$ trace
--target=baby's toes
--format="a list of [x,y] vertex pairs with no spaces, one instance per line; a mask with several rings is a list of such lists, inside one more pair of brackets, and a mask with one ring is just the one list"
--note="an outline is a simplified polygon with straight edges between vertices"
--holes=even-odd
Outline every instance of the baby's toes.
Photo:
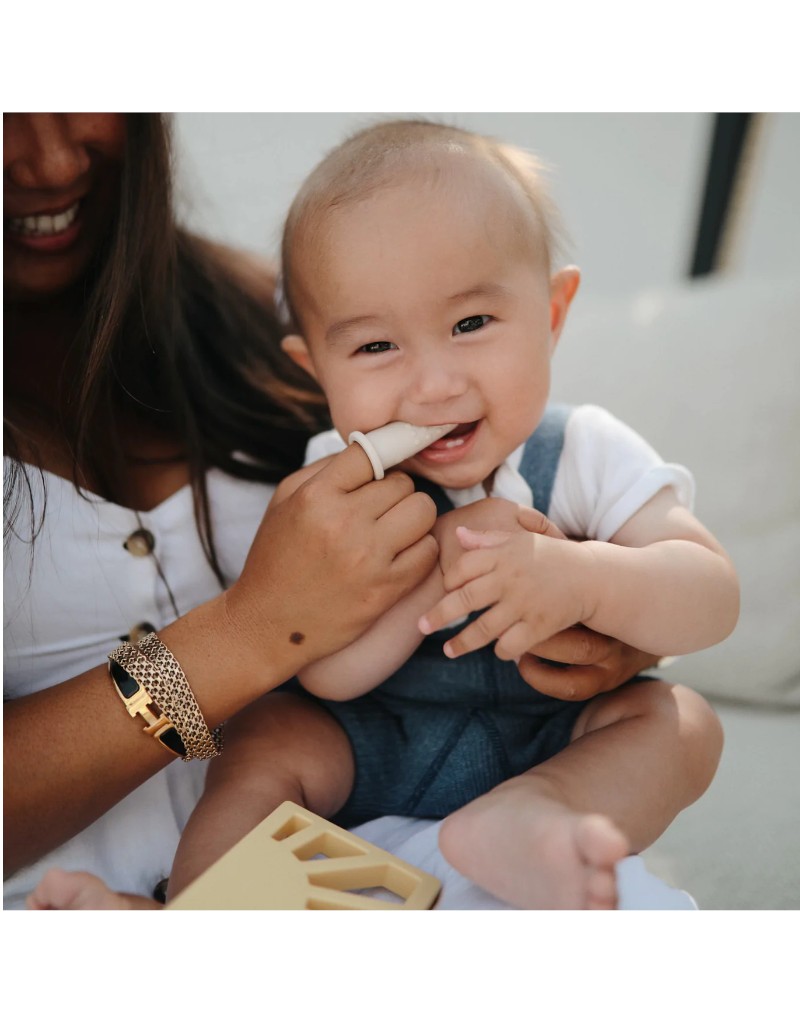
[[592,814],[584,817],[579,823],[576,835],[576,839],[580,854],[586,863],[602,870],[608,870],[628,854],[629,849],[627,840],[619,829],[607,817],[597,814]]
[[617,884],[614,870],[600,869],[591,869],[587,882],[586,896],[586,908],[592,910],[611,910],[616,909],[618,900]]

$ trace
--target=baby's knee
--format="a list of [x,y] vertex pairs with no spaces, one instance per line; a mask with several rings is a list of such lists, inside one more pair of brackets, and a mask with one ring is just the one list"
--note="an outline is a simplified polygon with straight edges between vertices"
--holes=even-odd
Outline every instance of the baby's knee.
[[689,687],[677,684],[671,686],[672,696],[678,708],[679,722],[687,753],[692,755],[696,774],[699,780],[704,781],[700,794],[707,787],[714,775],[719,764],[724,744],[724,734],[721,722],[715,710],[703,696]]
[[578,720],[573,738],[622,721],[639,719],[644,724],[653,728],[653,740],[679,750],[680,761],[694,780],[693,800],[705,791],[715,774],[723,749],[723,730],[717,714],[705,698],[687,686],[654,680],[632,683],[592,700]]

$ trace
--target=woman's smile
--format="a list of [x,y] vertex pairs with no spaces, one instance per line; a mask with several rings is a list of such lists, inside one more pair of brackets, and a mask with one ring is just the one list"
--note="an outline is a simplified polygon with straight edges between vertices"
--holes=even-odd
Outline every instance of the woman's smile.
[[27,248],[42,252],[59,251],[70,246],[79,236],[81,225],[79,215],[81,204],[80,200],[72,203],[65,208],[51,212],[33,214],[22,217],[12,217],[4,218],[4,233],[9,240]]

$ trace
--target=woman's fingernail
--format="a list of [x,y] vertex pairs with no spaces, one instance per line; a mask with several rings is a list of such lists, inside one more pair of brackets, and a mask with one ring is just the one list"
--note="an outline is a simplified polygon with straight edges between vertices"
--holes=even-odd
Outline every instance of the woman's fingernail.
[[418,623],[418,627],[421,632],[426,635],[430,634],[432,630],[429,622],[426,616],[424,616],[419,619]]
[[444,654],[449,658],[454,658],[455,654],[452,646],[450,642],[444,643],[443,650]]

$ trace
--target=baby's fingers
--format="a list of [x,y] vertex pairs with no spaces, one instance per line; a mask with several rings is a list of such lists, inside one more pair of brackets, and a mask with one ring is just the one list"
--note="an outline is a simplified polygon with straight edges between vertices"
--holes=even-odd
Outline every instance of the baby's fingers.
[[496,530],[475,530],[465,526],[457,526],[456,535],[463,549],[472,550],[495,547],[506,543],[512,534],[506,531]]
[[481,576],[468,582],[462,586],[448,593],[429,611],[419,619],[418,626],[423,634],[428,635],[455,622],[469,614],[495,604],[498,597],[494,584],[490,577]]
[[475,549],[463,552],[444,573],[443,582],[445,589],[449,592],[457,590],[476,579],[487,576],[495,570],[498,560],[498,551],[494,549]]
[[475,651],[489,644],[508,631],[514,623],[513,613],[499,604],[486,611],[444,645],[443,650],[446,656],[453,658]]
[[526,621],[518,620],[509,627],[499,638],[494,651],[498,659],[506,661],[513,660],[518,661],[531,647],[536,640],[533,629]]

